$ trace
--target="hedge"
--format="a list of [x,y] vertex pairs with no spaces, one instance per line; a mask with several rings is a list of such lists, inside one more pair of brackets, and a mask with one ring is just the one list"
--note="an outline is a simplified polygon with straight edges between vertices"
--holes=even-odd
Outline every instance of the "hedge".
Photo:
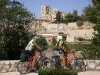
[[38,71],[38,75],[78,75],[78,72],[76,70],[72,70],[62,69],[53,69],[48,68],[44,69],[39,69]]

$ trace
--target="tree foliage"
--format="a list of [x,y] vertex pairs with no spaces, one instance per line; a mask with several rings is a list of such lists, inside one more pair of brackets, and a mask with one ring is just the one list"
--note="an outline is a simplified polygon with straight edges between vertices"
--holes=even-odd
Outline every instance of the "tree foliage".
[[73,10],[74,17],[74,21],[75,23],[78,19],[78,11],[77,10]]
[[73,10],[73,13],[68,12],[70,13],[66,14],[64,18],[62,16],[60,11],[58,11],[55,18],[56,20],[53,22],[58,23],[63,23],[68,24],[70,22],[85,21],[87,20],[86,16],[82,14],[81,16],[78,16],[78,11],[77,10]]
[[3,31],[2,35],[3,37],[3,45],[4,43],[3,48],[3,52],[4,50],[6,54],[7,52],[7,58],[6,59],[14,60],[15,59],[19,59],[21,51],[25,48],[26,44],[28,43],[29,37],[28,33],[25,31],[25,28],[21,29],[18,28],[18,26],[15,26],[11,27],[7,26]]
[[55,18],[55,20],[56,18],[55,23],[62,23],[62,19],[63,19],[60,11],[58,11]]
[[89,19],[87,20],[93,23],[97,23],[98,21],[98,17],[97,19],[98,12],[97,14],[98,10],[93,6],[89,5],[88,7],[85,7],[84,12],[87,18]]
[[95,24],[95,26],[93,28],[95,32],[94,33],[93,40],[92,38],[92,43],[84,48],[83,52],[83,56],[88,59],[100,59],[100,0],[92,0],[92,5],[90,5],[84,9],[84,12],[89,21]]
[[87,15],[82,14],[81,16],[78,16],[78,21],[87,21],[88,20],[86,16]]
[[52,44],[55,45],[56,45],[57,41],[53,36],[52,40]]
[[73,13],[70,13],[69,11],[68,15],[67,13],[64,19],[63,18],[63,22],[67,24],[67,23],[72,22],[76,22],[78,19],[78,14],[77,10],[73,10]]
[[41,37],[37,40],[37,44],[42,48],[45,49],[48,44],[47,43],[46,39],[44,37],[40,36]]
[[74,14],[68,13],[65,17],[65,19],[68,19],[68,22],[73,22],[74,20]]
[[2,55],[4,56],[0,57],[0,59],[8,59],[10,60],[19,59],[21,51],[25,48],[26,45],[29,40],[30,35],[29,34],[28,29],[28,25],[31,21],[32,18],[33,20],[33,14],[29,12],[25,7],[24,9],[24,5],[17,1],[13,0],[14,1],[6,0],[0,0],[0,24],[1,31],[0,32],[0,40],[2,40],[2,42],[0,42],[0,50],[2,53],[0,56]]

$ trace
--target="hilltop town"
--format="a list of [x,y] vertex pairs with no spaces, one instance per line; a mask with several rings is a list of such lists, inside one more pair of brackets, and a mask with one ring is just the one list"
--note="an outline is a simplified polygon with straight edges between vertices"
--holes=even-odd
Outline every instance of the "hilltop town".
[[31,27],[34,28],[34,26],[37,30],[39,27],[38,34],[39,35],[41,35],[49,39],[50,41],[50,38],[55,37],[56,37],[58,41],[60,37],[61,38],[62,37],[57,34],[60,32],[62,32],[67,34],[68,38],[67,37],[67,42],[75,42],[79,41],[75,39],[82,37],[80,38],[88,39],[92,39],[93,33],[94,31],[92,27],[95,26],[93,24],[88,22],[84,22],[84,24],[80,27],[79,28],[76,24],[76,22],[71,22],[67,24],[60,23],[58,24],[52,22],[56,19],[55,18],[57,11],[60,11],[62,13],[62,17],[63,17],[68,13],[62,12],[59,10],[57,8],[52,10],[51,7],[52,6],[44,5],[42,6],[41,7],[41,17],[39,18],[35,18],[34,20],[34,24],[36,24]]

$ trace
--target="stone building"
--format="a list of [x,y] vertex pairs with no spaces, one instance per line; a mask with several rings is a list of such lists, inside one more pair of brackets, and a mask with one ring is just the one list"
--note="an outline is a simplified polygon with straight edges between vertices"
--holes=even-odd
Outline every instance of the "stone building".
[[44,19],[52,21],[54,21],[57,13],[59,11],[61,12],[61,16],[64,18],[64,17],[67,13],[62,12],[61,11],[56,8],[52,10],[51,8],[52,7],[48,5],[45,5],[41,6],[41,18]]

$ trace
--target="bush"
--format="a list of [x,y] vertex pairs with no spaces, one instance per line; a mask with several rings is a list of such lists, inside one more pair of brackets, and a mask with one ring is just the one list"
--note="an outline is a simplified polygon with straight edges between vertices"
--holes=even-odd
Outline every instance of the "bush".
[[80,41],[84,41],[84,39],[80,37],[77,39]]
[[78,21],[76,22],[78,27],[81,27],[83,25],[83,21]]
[[55,45],[56,45],[57,41],[56,38],[53,37],[52,40],[52,44]]
[[59,36],[61,34],[65,34],[63,32],[59,32]]
[[39,69],[38,71],[38,75],[78,75],[78,72],[76,70],[72,70],[62,69],[51,69],[47,68],[49,69],[45,68],[47,69]]

